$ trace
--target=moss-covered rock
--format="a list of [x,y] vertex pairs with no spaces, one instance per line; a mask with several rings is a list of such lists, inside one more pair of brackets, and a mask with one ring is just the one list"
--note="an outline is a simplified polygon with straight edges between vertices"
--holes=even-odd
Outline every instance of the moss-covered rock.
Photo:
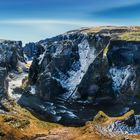
[[93,121],[100,123],[102,123],[106,122],[109,118],[110,117],[106,115],[103,111],[99,111],[96,116],[95,116]]
[[6,115],[2,118],[4,118],[4,122],[16,128],[22,128],[27,127],[30,123],[30,121],[26,119],[21,119],[13,117],[13,116]]

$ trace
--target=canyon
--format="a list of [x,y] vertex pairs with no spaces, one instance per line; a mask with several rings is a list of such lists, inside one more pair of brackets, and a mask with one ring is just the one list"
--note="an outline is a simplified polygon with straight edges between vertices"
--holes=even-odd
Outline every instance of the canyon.
[[0,120],[2,123],[1,127],[0,136],[3,139],[8,139],[12,134],[13,139],[62,139],[74,139],[78,140],[91,139],[139,139],[140,130],[139,126],[140,120],[139,113],[140,98],[139,94],[140,88],[139,84],[140,82],[139,74],[140,76],[140,27],[131,27],[101,26],[103,27],[83,28],[77,30],[69,31],[60,35],[33,43],[29,43],[22,47],[22,42],[18,41],[0,40],[0,113]]

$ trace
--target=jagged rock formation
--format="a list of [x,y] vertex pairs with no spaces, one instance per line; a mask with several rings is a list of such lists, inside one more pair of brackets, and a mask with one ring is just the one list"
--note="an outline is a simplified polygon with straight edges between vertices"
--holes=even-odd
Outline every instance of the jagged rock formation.
[[21,41],[14,41],[4,40],[0,40],[0,96],[2,97],[6,95],[8,88],[8,81],[6,80],[8,73],[8,72],[13,70],[18,71],[18,63],[19,61],[24,62],[25,62],[23,54],[22,43]]
[[[131,111],[120,117],[108,117],[111,116],[120,116],[132,108],[135,110],[136,114],[140,113],[139,83],[140,83],[139,75],[140,55],[140,43],[137,37],[139,34],[139,27],[101,27],[99,28],[94,28],[74,31],[35,43],[35,55],[29,74],[29,80],[27,76],[23,81],[23,79],[27,73],[23,73],[19,74],[18,67],[24,67],[24,59],[22,47],[20,42],[10,41],[1,41],[0,48],[0,122],[0,138],[5,139],[65,139],[103,139],[107,140],[112,139],[139,139],[140,135],[140,115],[134,115],[134,111]],[[8,83],[7,76],[11,77],[9,84],[11,87],[11,97],[38,117],[44,120],[60,123],[65,125],[80,126],[86,124],[84,127],[65,127],[57,124],[53,124],[39,120],[33,116],[26,110],[17,105],[13,100],[3,100],[7,92]],[[97,114],[98,110],[102,110],[108,114],[107,115],[101,111]],[[5,112],[1,109],[6,109],[8,113]],[[86,122],[92,120],[95,115],[94,121]]]
[[[134,111],[132,110],[128,112],[122,116],[117,118],[116,116],[116,118],[112,118],[112,121],[109,121],[110,119],[110,117],[104,115],[104,113],[98,113],[95,117],[94,121],[97,122],[94,124],[95,129],[105,136],[109,136],[110,138],[114,138],[120,136],[125,137],[123,136],[128,137],[130,136],[128,135],[139,135],[140,133],[140,116],[138,115],[134,115]],[[102,120],[100,118],[104,119],[104,121],[100,121]],[[108,120],[108,123],[105,122],[107,122]],[[98,115],[98,119],[97,117]]]
[[[120,29],[114,28],[103,29],[95,32],[91,31],[90,30],[88,34],[87,31],[81,31],[69,32],[63,35],[58,36],[50,39],[43,40],[37,43],[36,46],[38,49],[29,73],[29,79],[31,84],[35,84],[38,95],[47,99],[51,99],[60,96],[66,99],[73,96],[77,96],[80,92],[80,96],[84,98],[88,98],[85,96],[95,96],[97,92],[101,95],[106,91],[106,96],[114,92],[114,96],[115,95],[120,92],[126,84],[129,85],[131,84],[131,90],[134,91],[135,81],[140,81],[136,79],[136,72],[138,75],[139,59],[139,48],[140,43],[135,41],[128,41],[118,40],[120,34],[124,34],[131,31],[129,28],[125,28]],[[108,49],[107,55],[105,58],[103,55],[103,49]]]
[[36,44],[32,42],[33,43],[29,43],[25,44],[24,48],[23,49],[24,53],[27,57],[27,59],[32,60],[35,55],[37,50],[36,45]]
[[99,34],[93,35],[94,34],[88,35],[87,34],[80,32],[74,32],[62,35],[61,35],[54,38],[45,40],[38,43],[39,46],[38,49],[36,57],[34,58],[32,66],[31,65],[29,76],[31,84],[36,84],[37,90],[39,96],[42,97],[47,100],[48,99],[53,99],[57,97],[62,95],[65,99],[69,98],[69,96],[73,94],[78,87],[78,86],[81,82],[85,74],[87,74],[90,66],[94,61],[95,59],[107,45],[109,42],[110,37],[106,35]]
[[6,67],[8,71],[11,70],[17,70],[17,67],[18,61],[24,62],[24,58],[23,54],[22,43],[21,41],[16,41],[2,40],[0,43],[0,66],[2,67]]
[[140,42],[138,41],[115,41],[111,42],[108,54],[108,58],[110,67],[110,73],[112,77],[113,83],[113,89],[114,89],[116,93],[123,93],[138,94],[140,90],[139,87],[139,77],[140,71],[139,73],[140,67],[140,54],[139,56],[140,50]]
[[[133,40],[127,40],[126,36],[132,33],[137,37],[137,33],[140,29],[136,27],[133,28],[129,27],[101,27],[99,28],[95,28],[80,30],[73,31],[48,39],[39,41],[36,45],[36,53],[31,67],[29,73],[29,85],[25,91],[33,95],[23,96],[19,101],[19,103],[31,109],[35,113],[44,118],[51,121],[58,122],[65,124],[78,124],[85,122],[93,117],[99,109],[104,110],[104,109],[110,113],[111,110],[104,107],[100,107],[101,104],[105,104],[110,103],[111,105],[115,104],[116,100],[118,99],[117,111],[121,114],[128,110],[135,101],[135,95],[139,93],[139,54],[140,42]],[[87,109],[89,113],[90,111],[89,116],[84,117],[87,113]],[[96,110],[95,106],[99,106]]]
[[7,72],[6,68],[0,67],[0,99],[4,96],[2,95],[6,95],[7,91],[7,84],[6,80]]

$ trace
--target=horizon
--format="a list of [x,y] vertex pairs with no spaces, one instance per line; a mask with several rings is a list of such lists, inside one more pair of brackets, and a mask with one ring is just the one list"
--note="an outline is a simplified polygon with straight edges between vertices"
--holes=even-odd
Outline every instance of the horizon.
[[40,40],[61,34],[71,30],[78,29],[82,27],[106,26],[110,25],[115,26],[140,26],[140,15],[139,17],[140,9],[140,0],[132,0],[134,1],[122,0],[115,1],[109,0],[98,0],[100,1],[92,0],[82,0],[84,1],[76,0],[78,1],[70,0],[72,1],[58,0],[28,0],[21,1],[15,0],[11,1],[9,0],[5,0],[0,3],[0,31],[1,29],[0,39],[17,40],[21,40],[24,44],[30,42],[36,42]]

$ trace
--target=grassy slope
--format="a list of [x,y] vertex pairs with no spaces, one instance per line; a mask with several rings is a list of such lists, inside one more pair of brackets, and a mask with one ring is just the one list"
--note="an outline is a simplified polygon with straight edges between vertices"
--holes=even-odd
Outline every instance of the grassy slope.
[[[116,31],[116,32],[114,32],[110,35],[113,35],[111,36],[116,35],[116,38],[115,39],[123,40],[128,41],[140,41],[140,27],[135,26],[133,27],[127,27],[123,26],[121,27],[117,26],[119,27],[113,26],[103,26],[99,27],[89,28],[83,30],[84,32],[91,33],[96,33],[101,31],[105,31],[105,30],[107,31],[116,30]],[[119,29],[123,30],[125,30],[120,33],[118,32],[117,31],[118,30],[121,30]]]
[[[92,140],[111,140],[111,138],[108,138],[108,137],[101,134],[95,129],[95,126],[98,125],[104,126],[109,124],[117,120],[122,120],[127,117],[133,113],[132,111],[124,115],[125,116],[111,118],[101,112],[97,115],[93,121],[89,122],[83,127],[67,127],[53,123],[46,122],[39,120],[33,116],[30,112],[23,108],[22,108],[12,101],[8,101],[8,103],[6,102],[5,106],[10,109],[8,110],[11,111],[7,114],[0,114],[0,135],[4,133],[4,137],[0,137],[0,140],[43,140]],[[139,135],[135,136],[129,136],[129,138],[134,140],[138,140],[140,137]],[[126,136],[118,136],[114,138],[112,138],[112,140],[120,140]]]

